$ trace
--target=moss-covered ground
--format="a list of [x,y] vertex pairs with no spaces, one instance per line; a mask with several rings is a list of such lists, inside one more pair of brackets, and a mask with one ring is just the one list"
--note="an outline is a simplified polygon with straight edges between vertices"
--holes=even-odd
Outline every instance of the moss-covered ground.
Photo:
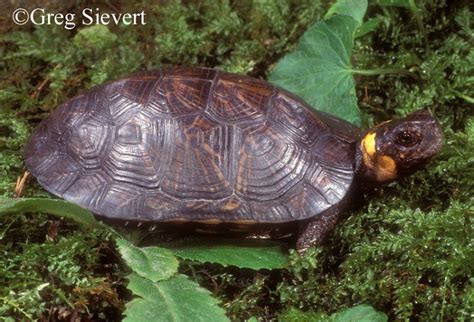
[[[366,68],[393,67],[410,70],[416,76],[392,75],[357,76],[357,92],[365,126],[422,108],[430,109],[442,125],[446,137],[443,152],[426,169],[399,183],[380,188],[366,196],[367,202],[338,227],[326,246],[312,250],[303,258],[291,253],[291,266],[286,270],[257,272],[214,265],[184,263],[181,269],[220,298],[231,319],[239,320],[251,318],[296,320],[305,317],[304,312],[330,313],[361,303],[369,304],[396,320],[472,320],[474,316],[474,241],[473,237],[474,143],[473,14],[467,1],[416,1],[417,10],[369,3],[368,18],[380,16],[382,21],[374,31],[356,40],[353,65]],[[0,196],[12,197],[17,178],[25,170],[21,152],[25,142],[35,125],[63,101],[95,85],[137,70],[157,68],[168,65],[201,65],[266,78],[277,61],[294,47],[298,39],[309,26],[322,17],[331,3],[312,1],[166,1],[152,5],[147,1],[117,2],[77,0],[70,8],[67,1],[50,9],[77,12],[88,6],[111,12],[146,12],[147,20],[144,26],[78,27],[70,31],[58,26],[15,26],[6,11],[0,14]],[[84,230],[69,222],[37,213],[0,217],[0,316],[16,320],[119,319],[127,298],[123,268],[109,236],[102,231]],[[25,191],[26,196],[50,196],[31,179]]]

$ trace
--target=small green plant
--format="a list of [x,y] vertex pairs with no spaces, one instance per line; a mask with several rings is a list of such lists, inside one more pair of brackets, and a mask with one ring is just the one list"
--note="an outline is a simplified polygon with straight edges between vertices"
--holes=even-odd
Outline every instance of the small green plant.
[[[269,269],[284,268],[288,262],[279,244],[269,242],[267,247],[261,244],[253,247],[240,246],[230,243],[201,243],[197,247],[195,241],[187,241],[180,244],[175,243],[167,248],[157,247],[148,247],[140,248],[133,245],[112,229],[96,221],[92,213],[73,204],[60,200],[36,198],[24,198],[15,200],[4,199],[0,206],[0,215],[13,214],[21,214],[25,212],[40,211],[62,217],[66,217],[85,227],[93,229],[102,229],[115,237],[119,252],[132,272],[127,278],[129,282],[127,286],[137,298],[128,303],[124,315],[131,321],[146,321],[160,313],[164,320],[171,319],[184,322],[190,315],[196,320],[226,320],[224,311],[217,306],[217,300],[212,297],[208,291],[178,272],[178,257],[200,262],[211,262],[223,265],[234,265],[244,268],[258,269],[263,268]],[[79,272],[80,266],[66,266],[55,260],[48,267],[48,271],[52,274],[62,274],[62,280],[69,285],[81,285],[83,280],[74,280]],[[61,253],[61,257],[76,254],[75,247],[77,245],[74,239],[63,239],[71,243],[66,252]],[[30,249],[36,253],[35,248]]]
[[[120,309],[122,305],[117,296],[116,287],[104,273],[108,271],[111,275],[116,273],[113,266],[108,269],[96,266],[101,257],[108,253],[108,249],[105,245],[110,237],[106,230],[92,229],[86,232],[82,230],[72,230],[65,236],[56,234],[60,222],[45,219],[37,224],[47,227],[48,232],[47,236],[35,234],[35,229],[21,229],[32,219],[17,208],[12,209],[11,201],[0,200],[0,212],[3,222],[9,224],[0,228],[0,249],[3,255],[0,261],[0,283],[9,288],[3,288],[0,297],[0,317],[15,317],[22,320],[34,320],[43,314],[45,310],[51,310],[51,314],[65,317],[77,314],[85,314],[91,309],[102,315],[110,314],[115,310]],[[46,212],[64,213],[70,216],[68,210],[79,207],[60,201],[62,212],[57,212],[57,205],[56,200],[44,199],[45,203],[39,203],[39,208]],[[44,298],[57,298],[58,306],[50,307]],[[35,209],[35,204],[27,199],[20,202],[17,206],[30,204],[29,210]],[[49,203],[53,207],[43,207]],[[22,237],[27,237],[21,243]],[[81,220],[84,224],[84,216]]]

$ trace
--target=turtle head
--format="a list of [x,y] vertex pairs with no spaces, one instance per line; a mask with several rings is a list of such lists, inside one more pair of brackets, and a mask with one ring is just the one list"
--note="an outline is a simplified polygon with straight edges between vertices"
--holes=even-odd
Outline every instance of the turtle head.
[[442,146],[443,136],[439,125],[435,118],[426,110],[421,110],[411,114],[401,119],[384,122],[366,132],[359,143],[359,173],[364,177],[364,181],[372,183],[383,183],[392,181],[408,175],[425,166],[429,160],[439,152]]

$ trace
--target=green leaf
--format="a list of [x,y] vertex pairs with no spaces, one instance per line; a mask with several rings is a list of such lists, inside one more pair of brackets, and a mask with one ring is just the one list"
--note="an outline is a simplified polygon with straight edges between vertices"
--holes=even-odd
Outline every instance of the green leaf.
[[84,226],[95,228],[104,227],[100,222],[96,220],[93,214],[89,211],[75,204],[63,200],[42,198],[26,198],[16,199],[2,198],[0,201],[0,215],[11,213],[40,212],[67,218],[72,220]]
[[134,299],[130,302],[126,304],[125,317],[124,321],[132,322],[147,321],[225,321],[229,321],[225,315],[225,311],[217,305],[219,301],[212,297],[209,291],[200,287],[197,283],[190,281],[185,275],[178,275],[166,280],[155,283],[147,279],[134,274],[128,276],[129,281],[128,288],[136,295],[141,297]]
[[140,248],[135,246],[126,240],[124,239],[117,239],[116,242],[121,255],[131,269],[137,274],[154,282],[161,280],[168,279],[176,273],[179,265],[178,261],[171,251],[158,247],[148,247]]
[[360,37],[374,31],[383,20],[383,16],[378,16],[368,20],[364,23],[356,30],[355,37],[356,38]]
[[363,22],[363,19],[365,15],[368,5],[367,0],[339,0],[327,11],[325,18],[328,18],[336,14],[342,14],[350,16],[356,20],[360,26]]
[[188,245],[177,247],[171,247],[175,254],[182,258],[202,262],[218,263],[224,266],[232,265],[242,268],[248,268],[256,270],[261,269],[275,269],[287,267],[288,262],[288,258],[283,249],[283,244],[274,241],[254,240],[226,240],[228,241],[200,239],[199,243],[195,242],[187,242]]
[[389,319],[384,313],[376,311],[374,308],[368,305],[363,304],[350,308],[346,309],[328,316],[324,313],[312,312],[305,312],[293,307],[279,315],[279,321],[284,322],[298,322],[303,321],[314,322],[318,321],[323,322],[351,322],[355,321],[360,322],[385,322]]
[[360,125],[360,113],[357,103],[354,80],[352,76],[351,57],[354,35],[358,25],[357,21],[347,15],[336,15],[328,19],[318,22],[303,35],[295,51],[287,55],[281,60],[277,64],[269,79],[275,83],[298,95],[314,108],[342,118],[357,125]]
[[370,305],[363,304],[350,308],[346,309],[340,312],[336,313],[331,316],[331,321],[338,322],[349,322],[353,321],[364,322],[384,322],[388,321],[388,317],[384,313],[377,311]]

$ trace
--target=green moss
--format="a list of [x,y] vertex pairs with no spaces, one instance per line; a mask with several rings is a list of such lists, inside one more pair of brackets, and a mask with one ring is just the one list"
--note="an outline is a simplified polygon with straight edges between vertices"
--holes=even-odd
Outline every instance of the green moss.
[[24,120],[17,118],[11,113],[0,113],[0,196],[13,195],[16,179],[13,179],[12,174],[19,173],[23,165],[21,154],[23,145],[29,135],[28,126]]
[[[464,206],[455,202],[447,210],[425,212],[421,210],[399,205],[399,199],[387,199],[371,203],[362,213],[349,219],[338,231],[332,241],[333,245],[317,255],[316,267],[301,271],[299,259],[295,258],[297,268],[291,278],[280,284],[281,299],[285,302],[284,306],[295,306],[313,310],[316,302],[318,311],[333,312],[356,303],[369,303],[397,319],[407,319],[415,316],[423,320],[431,320],[435,317],[458,318],[468,319],[472,294],[472,280],[474,255],[472,249],[472,226],[468,215],[474,210],[473,206]],[[297,300],[293,294],[298,294]]]
[[[34,320],[49,311],[50,316],[66,317],[72,314],[85,315],[90,311],[95,318],[105,314],[111,317],[117,316],[122,304],[117,295],[118,279],[119,270],[116,261],[107,243],[109,237],[105,232],[79,230],[73,225],[60,223],[39,215],[34,216],[13,215],[2,218],[2,226],[0,230],[0,251],[2,255],[0,259],[0,282],[3,287],[0,290],[0,317],[10,316],[17,320]],[[106,259],[105,266],[100,264]]]

